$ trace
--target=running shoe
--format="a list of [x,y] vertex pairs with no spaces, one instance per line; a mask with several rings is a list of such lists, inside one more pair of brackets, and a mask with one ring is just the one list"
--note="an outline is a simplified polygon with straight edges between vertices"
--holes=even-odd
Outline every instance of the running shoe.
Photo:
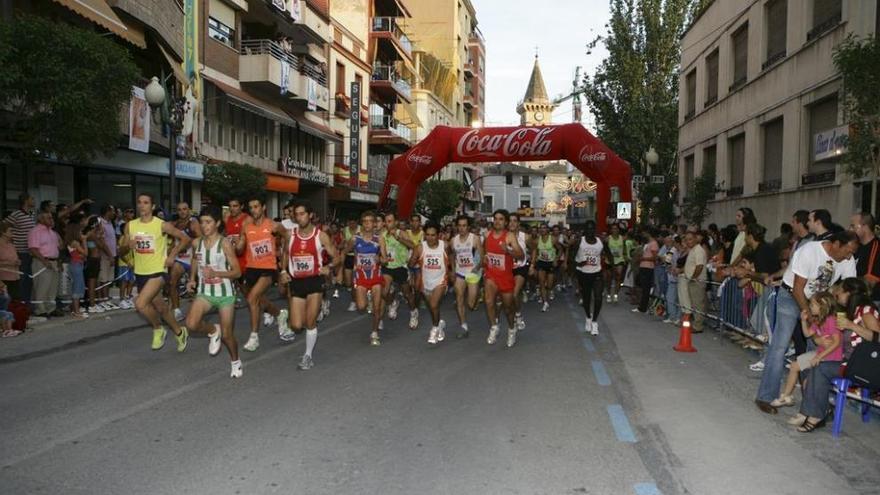
[[445,332],[446,324],[444,320],[440,320],[438,329],[437,338],[437,342],[441,342],[445,340]]
[[231,371],[230,378],[241,378],[243,374],[242,363],[240,359],[235,361],[231,362]]
[[487,343],[490,345],[494,345],[495,344],[497,340],[497,336],[499,332],[499,329],[497,325],[492,325],[490,329],[489,334],[487,339]]
[[750,365],[749,368],[751,371],[758,372],[762,372],[764,369],[765,365],[763,360],[761,360],[757,362]]
[[98,305],[91,306],[88,310],[89,312],[98,314],[103,313],[106,311],[100,304],[96,304]]
[[527,304],[529,297],[528,291],[523,291],[522,294],[522,302]]
[[549,300],[551,301],[555,300],[555,292],[551,290],[550,294],[549,295]]
[[524,319],[521,314],[516,316],[516,326],[518,331],[524,330],[526,326]]
[[384,330],[384,320],[380,320],[378,326],[378,330]]
[[469,331],[467,323],[461,325],[461,327],[459,331],[456,335],[456,339],[464,339],[469,337]]
[[586,333],[591,332],[592,328],[592,322],[590,318],[587,318],[585,322],[584,331]]
[[184,352],[187,346],[188,338],[188,331],[186,327],[180,326],[181,331],[179,335],[174,335],[177,342],[177,352]]
[[209,345],[208,349],[211,356],[216,356],[220,352],[221,346],[221,338],[222,334],[220,324],[214,324],[215,332],[208,334],[209,340]]
[[310,370],[314,365],[312,358],[308,354],[304,354],[300,362],[297,366],[298,369],[304,371]]
[[160,350],[164,345],[167,332],[164,327],[160,327],[153,330],[153,334],[152,345],[151,347],[153,351]]
[[289,330],[288,322],[289,320],[289,314],[288,310],[284,309],[279,311],[279,314],[276,320],[279,336],[285,335]]
[[325,317],[330,315],[331,309],[331,302],[328,300],[323,300],[322,303],[322,313],[323,311]]
[[619,298],[618,294],[614,294],[613,297],[613,303],[617,303],[619,302]]
[[104,305],[107,310],[109,311],[116,310],[120,309],[119,306],[112,302],[111,301],[107,301]]
[[132,307],[131,303],[127,300],[122,300],[119,305],[120,309],[126,310],[131,309],[132,309]]
[[259,346],[259,338],[257,333],[251,333],[247,342],[243,347],[246,351],[252,352],[257,350]]
[[184,319],[184,315],[181,309],[176,307],[173,311],[173,315],[175,320],[179,322],[183,320]]
[[340,297],[338,289],[334,289],[334,291],[332,297],[338,299]]
[[388,316],[390,320],[396,320],[398,315],[399,302],[395,297],[389,306],[388,312]]
[[319,322],[323,321],[324,317],[324,313],[322,309],[320,309],[316,317],[316,321]]
[[279,339],[283,342],[291,342],[295,340],[296,336],[295,332],[288,328],[286,328],[284,333],[283,333],[279,335]]
[[593,320],[590,332],[592,336],[598,336],[599,332],[598,327],[598,322]]
[[437,337],[438,331],[438,327],[432,327],[429,333],[429,336],[427,342],[432,345],[436,345],[438,341]]
[[373,312],[372,301],[368,301],[367,312],[368,314],[372,314]]
[[606,303],[611,303],[612,301],[612,295],[610,294],[609,293],[606,297]]
[[641,312],[638,307],[635,307],[631,309],[631,312],[635,313],[639,313]]
[[[543,312],[547,312],[549,308],[549,302],[544,302],[543,306],[541,311]],[[552,297],[551,298],[552,300]]]
[[380,341],[379,334],[376,332],[372,332],[370,338],[371,340],[370,345],[373,346],[378,346],[382,343]]
[[412,330],[416,330],[418,326],[419,313],[418,309],[415,309],[411,311],[411,313],[409,323],[409,328]]
[[349,312],[355,312],[357,309],[356,303],[353,300],[348,307],[347,310]]
[[517,332],[516,328],[509,328],[508,330],[507,347],[510,348],[514,346],[516,342],[516,338]]
[[270,327],[274,325],[275,321],[275,319],[271,314],[267,313],[263,313],[263,326],[266,327]]

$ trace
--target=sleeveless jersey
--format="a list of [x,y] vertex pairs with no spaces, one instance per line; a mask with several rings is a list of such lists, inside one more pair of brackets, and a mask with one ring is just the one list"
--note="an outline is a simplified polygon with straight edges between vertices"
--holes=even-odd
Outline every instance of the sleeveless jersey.
[[[356,235],[357,231],[353,232],[351,230],[348,226],[343,229],[343,233],[345,242],[347,242],[351,240]],[[352,250],[346,253],[346,255],[353,255],[354,253],[354,249],[352,249]]]
[[508,231],[504,230],[497,239],[493,231],[487,234],[485,247],[486,253],[486,264],[485,268],[486,276],[490,278],[504,278],[509,277],[512,279],[513,258],[506,250],[505,248]]
[[409,249],[388,232],[384,232],[383,235],[386,245],[386,250],[389,258],[387,265],[388,269],[393,269],[405,267],[408,261],[409,255]]
[[577,266],[577,270],[586,273],[596,273],[600,272],[602,267],[601,262],[603,244],[601,240],[597,237],[594,244],[588,243],[584,237],[581,237],[578,250],[575,259],[576,263],[586,262],[585,266]]
[[539,237],[537,245],[538,257],[539,261],[551,262],[555,261],[557,258],[556,246],[551,235],[545,240]]
[[[234,247],[241,234],[244,221],[251,217],[243,212],[236,218],[229,216],[225,222],[225,233],[227,238]],[[246,269],[246,254],[242,254],[237,257],[239,263],[240,269],[243,274]]]
[[[179,252],[176,258],[176,260],[180,261],[187,264],[191,263],[194,250],[193,244],[187,250]],[[194,233],[191,228],[191,224],[192,220],[199,221],[195,217],[191,217],[187,223],[185,228],[181,229],[190,239],[194,239]]]
[[248,268],[262,269],[268,269],[272,270],[277,269],[276,252],[275,250],[276,244],[273,232],[274,222],[265,217],[259,225],[252,223],[247,226],[244,233],[246,238],[245,255]]
[[456,274],[464,276],[473,272],[476,268],[477,261],[476,242],[477,238],[475,234],[469,233],[465,241],[461,241],[459,235],[455,235],[452,240],[452,246],[455,253],[455,266]]
[[616,240],[613,236],[609,236],[607,240],[608,244],[609,250],[613,258],[613,263],[616,264],[625,263],[624,246],[624,241],[622,237],[618,237]]
[[405,231],[409,236],[414,246],[421,244],[424,238],[424,230],[420,230],[417,234],[411,230]]
[[429,247],[427,241],[422,241],[421,246],[421,257],[419,266],[422,268],[422,290],[431,291],[440,286],[446,284],[447,266],[448,262],[445,241],[440,240],[436,248]]
[[208,248],[205,239],[201,238],[198,242],[195,252],[195,260],[197,264],[198,276],[198,294],[213,297],[227,297],[235,295],[231,279],[219,277],[206,277],[204,273],[206,267],[210,266],[214,271],[228,271],[229,267],[225,253],[222,247],[222,238],[217,240],[214,246]]
[[518,243],[520,247],[524,254],[524,257],[520,260],[514,262],[514,268],[519,268],[525,266],[529,264],[528,250],[526,244],[526,235],[523,231],[518,231],[516,235]]
[[301,235],[298,229],[294,231],[291,237],[288,252],[289,259],[288,270],[291,276],[295,279],[299,279],[317,276],[320,274],[320,270],[323,265],[322,253],[324,249],[321,243],[320,236],[320,230],[315,226],[311,235],[305,237]]
[[129,236],[135,242],[134,259],[134,271],[136,275],[149,275],[166,272],[165,263],[168,250],[168,241],[162,231],[163,220],[154,216],[150,222],[145,223],[138,219],[129,222]]
[[365,239],[359,235],[356,235],[354,244],[355,262],[355,277],[360,280],[381,279],[381,273],[379,265],[379,257],[380,249],[378,237],[374,235],[369,240]]

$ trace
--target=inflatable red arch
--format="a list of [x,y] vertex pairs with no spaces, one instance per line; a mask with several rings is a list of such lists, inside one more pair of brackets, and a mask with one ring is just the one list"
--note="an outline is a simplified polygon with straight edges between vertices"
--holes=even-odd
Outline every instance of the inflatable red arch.
[[463,128],[438,126],[423,140],[389,163],[386,179],[379,202],[380,208],[387,208],[390,200],[396,198],[398,216],[405,217],[410,215],[420,184],[450,163],[466,163],[536,161],[566,159],[585,175],[597,184],[597,227],[604,232],[611,187],[619,188],[621,201],[632,201],[631,184],[632,171],[630,166],[580,124],[569,124],[531,127]]

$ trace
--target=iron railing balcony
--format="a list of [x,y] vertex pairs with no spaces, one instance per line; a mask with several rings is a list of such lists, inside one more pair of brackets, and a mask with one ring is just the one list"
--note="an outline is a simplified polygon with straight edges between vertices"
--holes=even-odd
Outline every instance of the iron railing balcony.
[[318,82],[320,86],[327,87],[327,78],[326,74],[314,66],[306,64],[303,57],[285,51],[278,42],[267,39],[250,39],[241,41],[241,56],[264,55],[268,55],[280,61],[286,61],[290,66],[291,71],[295,71]]
[[385,32],[390,33],[395,37],[406,54],[411,57],[412,55],[412,43],[400,27],[394,17],[374,17],[372,24],[372,32],[379,33]]
[[372,81],[384,81],[389,82],[394,89],[408,100],[411,100],[411,86],[396,70],[393,66],[381,65],[377,64],[373,66],[373,70],[371,78]]

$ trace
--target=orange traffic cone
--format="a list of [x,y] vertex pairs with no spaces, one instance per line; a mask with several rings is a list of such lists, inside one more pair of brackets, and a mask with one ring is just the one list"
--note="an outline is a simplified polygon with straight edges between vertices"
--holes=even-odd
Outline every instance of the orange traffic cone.
[[697,352],[697,349],[692,346],[692,341],[691,324],[689,320],[690,316],[685,314],[682,319],[682,325],[680,331],[680,336],[678,344],[672,348],[678,352]]

